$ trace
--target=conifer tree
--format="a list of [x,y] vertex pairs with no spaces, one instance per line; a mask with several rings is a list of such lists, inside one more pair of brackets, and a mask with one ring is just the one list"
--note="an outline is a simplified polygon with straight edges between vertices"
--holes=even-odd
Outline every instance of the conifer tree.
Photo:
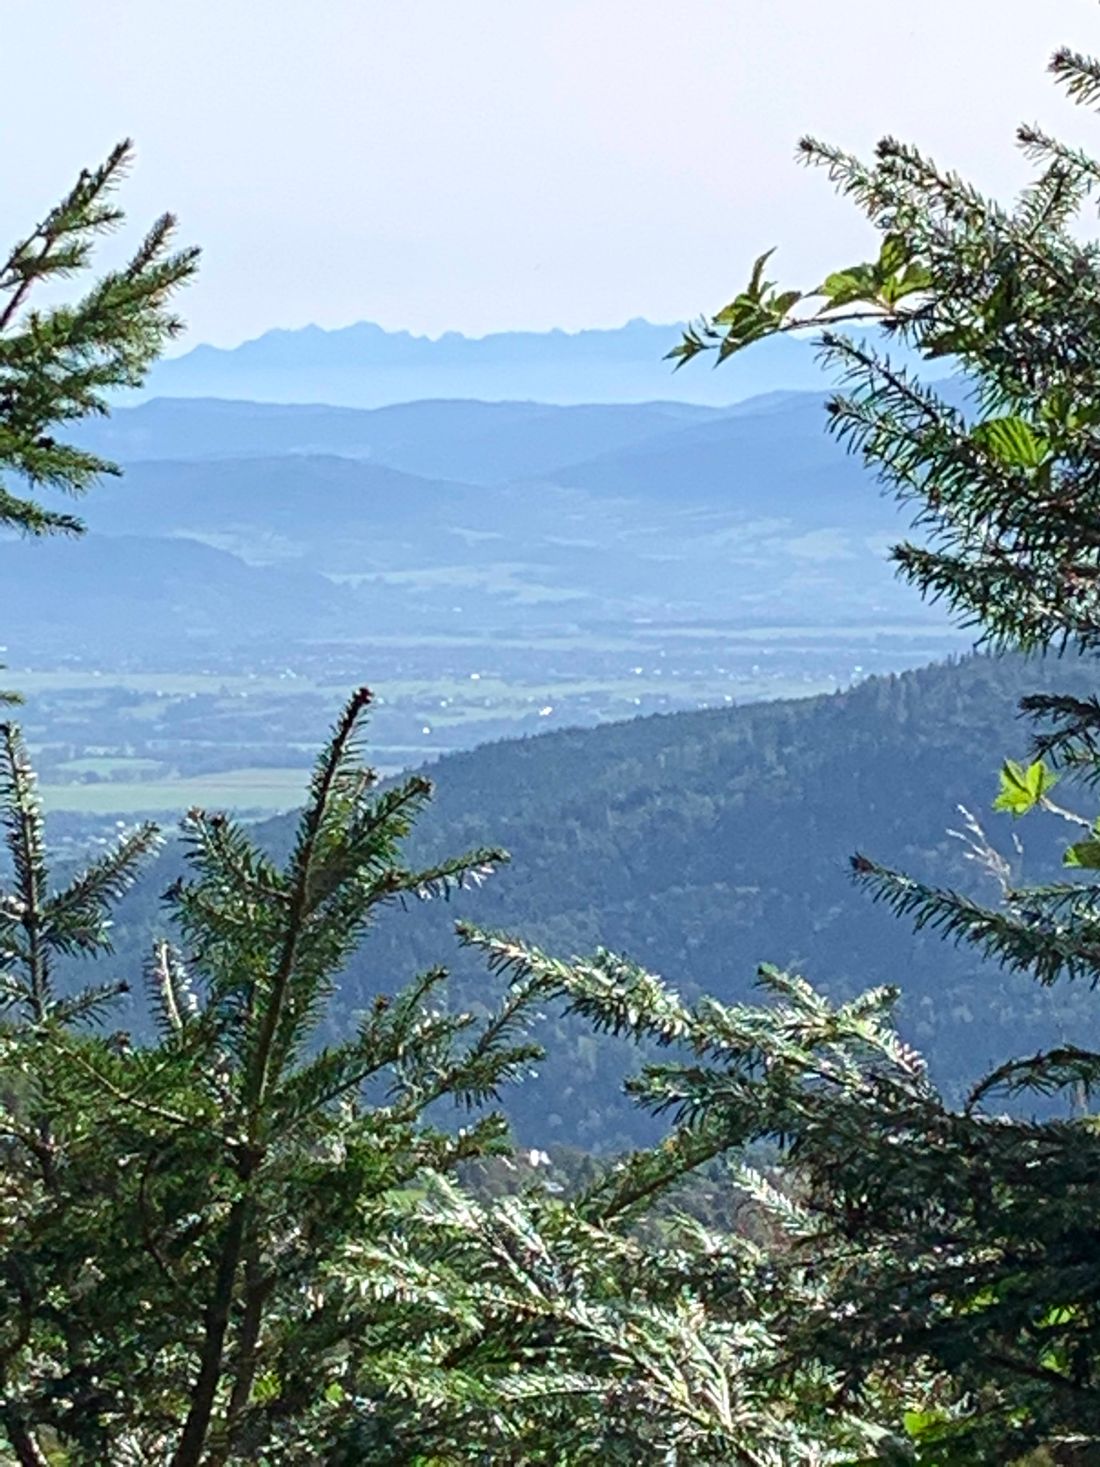
[[[861,1422],[826,1423],[818,1380],[806,1382],[813,1435],[772,1372],[768,1261],[759,1251],[683,1229],[653,1258],[631,1237],[631,1222],[651,1199],[716,1149],[693,1136],[634,1162],[574,1203],[539,1195],[480,1205],[446,1179],[461,1162],[507,1151],[507,1126],[487,1105],[540,1055],[524,1022],[557,979],[531,972],[477,1018],[449,1007],[440,968],[376,1002],[342,1043],[321,1044],[324,1009],[343,964],[383,904],[440,895],[483,876],[501,855],[487,850],[418,870],[402,866],[399,848],[430,788],[420,776],[380,791],[359,754],[368,693],[353,696],[319,761],[291,854],[279,866],[226,816],[193,810],[183,824],[191,874],[165,895],[183,946],[157,941],[144,980],[157,1035],[145,1041],[110,1027],[112,1003],[131,986],[127,976],[73,990],[63,960],[110,955],[110,912],[160,838],[145,824],[54,890],[35,780],[17,727],[0,729],[0,803],[7,843],[0,918],[0,1445],[22,1467],[53,1463],[412,1462],[677,1459],[771,1464],[810,1460],[819,1439],[864,1443]],[[194,252],[169,253],[170,219],[157,224],[127,270],[105,277],[78,306],[33,312],[26,303],[33,286],[84,267],[94,235],[121,218],[108,199],[129,155],[125,147],[87,176],[7,261],[0,344],[0,461],[29,491],[0,500],[4,523],[33,534],[80,530],[78,522],[31,497],[40,488],[79,493],[112,465],[56,441],[48,430],[105,409],[110,388],[135,384],[176,326],[166,301],[195,268]],[[448,1099],[472,1114],[456,1129],[436,1113]]]
[[[1100,1054],[1080,1044],[1014,1060],[978,1081],[962,1107],[948,1106],[892,1023],[897,988],[879,988],[837,1007],[796,976],[761,969],[768,1002],[760,1005],[685,1004],[663,981],[611,953],[565,964],[506,936],[466,931],[494,965],[563,997],[569,1009],[601,1028],[674,1051],[671,1061],[649,1063],[630,1086],[638,1103],[676,1123],[670,1142],[627,1163],[625,1187],[642,1200],[668,1186],[671,1155],[687,1164],[770,1142],[784,1159],[781,1187],[743,1170],[739,1182],[784,1230],[788,1244],[766,1254],[766,1287],[712,1243],[705,1306],[672,1357],[713,1362],[708,1400],[745,1401],[758,1438],[691,1423],[692,1386],[680,1384],[665,1436],[647,1436],[644,1411],[629,1413],[627,1459],[654,1460],[671,1449],[677,1461],[917,1461],[929,1464],[1092,1461],[1100,1451],[1100,1297],[1097,1292],[1100,1136],[1086,1103],[1100,1081]],[[876,259],[834,272],[809,293],[777,288],[759,259],[744,292],[689,330],[673,354],[680,363],[711,351],[719,362],[773,333],[813,329],[843,384],[827,405],[832,428],[913,511],[920,536],[893,552],[901,574],[996,646],[1093,653],[1100,642],[1100,249],[1079,228],[1100,174],[1090,156],[1027,126],[1018,137],[1038,176],[1013,207],[1001,207],[911,147],[887,138],[870,164],[808,140],[800,151],[861,207],[883,238]],[[1002,901],[994,907],[920,882],[857,854],[853,874],[900,914],[1043,982],[1100,982],[1100,823],[1053,800],[1058,777],[1100,783],[1100,700],[1043,696],[1024,705],[1043,722],[1031,764],[1005,763],[996,808],[1014,818],[1043,807],[1070,821],[1065,881],[1015,890],[1002,863]],[[616,1453],[619,1399],[605,1362],[628,1355],[621,1334],[604,1355],[573,1335],[571,1360],[591,1362],[571,1387],[582,1408],[563,1426],[546,1392],[537,1405],[551,1442],[581,1439],[577,1461]],[[1100,62],[1061,50],[1051,68],[1078,103],[1100,102]],[[714,1346],[731,1299],[751,1302],[756,1352],[740,1343],[732,1358]],[[521,1340],[532,1310],[528,1298],[500,1291],[501,1331]],[[480,1224],[482,1276],[490,1276],[499,1220]],[[538,1259],[547,1218],[527,1210],[528,1256]],[[660,1301],[662,1260],[650,1260],[641,1290]],[[1062,1105],[1051,1120],[1026,1116],[1034,1097]],[[928,384],[940,366],[959,374],[948,389]],[[477,1391],[495,1390],[491,1368],[481,1370]],[[607,1260],[615,1251],[604,1236],[592,1246]],[[636,1359],[629,1378],[647,1379],[646,1363]],[[480,1333],[462,1364],[479,1361]],[[683,1275],[698,1279],[696,1254]]]
[[[106,413],[112,390],[141,386],[149,367],[182,326],[170,307],[173,296],[197,271],[198,249],[173,247],[177,220],[165,213],[153,225],[126,265],[100,276],[78,300],[66,305],[37,305],[38,292],[81,274],[90,267],[97,238],[120,227],[125,217],[113,198],[133,158],[131,142],[119,143],[100,167],[82,171],[73,187],[0,262],[0,529],[35,535],[80,533],[83,527],[78,517],[40,495],[82,496],[99,476],[119,473],[116,465],[56,436],[86,417]],[[0,703],[18,702],[16,695],[0,690]]]
[[[598,1026],[677,1046],[687,1057],[646,1067],[632,1087],[641,1104],[676,1117],[683,1137],[715,1133],[729,1149],[768,1139],[786,1156],[788,1192],[769,1199],[788,1227],[795,1264],[771,1321],[791,1373],[815,1363],[837,1386],[836,1409],[873,1409],[888,1432],[872,1459],[937,1463],[1011,1462],[1038,1448],[1046,1461],[1093,1461],[1100,1450],[1100,1299],[1096,1287],[1100,1177],[1097,1124],[1079,1108],[1100,1082],[1100,1053],[1075,1044],[1010,1062],[978,1082],[961,1109],[947,1105],[891,1024],[895,990],[881,989],[836,1008],[796,977],[762,971],[773,1002],[763,1006],[683,1005],[660,980],[608,956],[565,966],[506,938],[472,934],[496,962],[551,983]],[[893,552],[901,574],[996,646],[1093,653],[1100,642],[1100,250],[1080,226],[1100,178],[1100,164],[1031,126],[1018,139],[1038,175],[1012,208],[995,203],[912,147],[887,138],[870,164],[807,139],[800,151],[861,207],[883,240],[876,259],[836,271],[810,292],[779,288],[766,277],[769,255],[758,259],[747,287],[722,309],[690,328],[673,354],[680,364],[712,351],[718,362],[772,334],[812,329],[843,384],[827,405],[832,431],[877,473],[884,487],[912,507],[919,536]],[[1100,982],[1100,823],[1052,800],[1058,773],[1100,782],[1100,700],[1030,697],[1024,707],[1043,722],[1032,764],[1005,763],[996,807],[1015,817],[1046,807],[1071,821],[1066,879],[1037,889],[1015,890],[1006,876],[995,908],[854,857],[854,875],[900,914],[1043,982]],[[1051,69],[1077,103],[1100,102],[1100,62],[1063,49]],[[1025,1119],[1005,1104],[1037,1095],[1065,1103],[1054,1120]],[[817,1295],[794,1289],[800,1266],[810,1269]],[[950,389],[928,382],[940,366],[958,374]]]
[[[1079,1104],[1100,1081],[1100,1055],[1080,1045],[1013,1061],[978,1082],[964,1106],[948,1106],[893,1026],[891,987],[833,1005],[796,976],[763,969],[763,1004],[685,1003],[665,982],[611,953],[563,963],[505,935],[463,932],[514,985],[480,1022],[448,1010],[437,971],[375,1007],[342,1045],[320,1048],[318,1021],[343,962],[380,905],[479,878],[498,852],[407,871],[398,849],[428,788],[419,780],[378,792],[356,751],[367,697],[353,698],[319,764],[291,857],[278,866],[232,821],[196,810],[184,824],[193,872],[168,898],[182,925],[182,951],[158,943],[147,979],[161,1037],[145,1044],[86,1025],[111,1002],[110,985],[72,994],[54,985],[56,955],[104,949],[106,911],[156,837],[142,828],[55,895],[50,888],[40,814],[17,733],[2,748],[12,883],[0,903],[0,963],[8,1016],[0,1036],[3,1215],[13,1245],[0,1251],[0,1425],[19,1464],[118,1462],[653,1462],[750,1464],[1015,1462],[1034,1448],[1056,1461],[1088,1461],[1100,1448],[1100,1304],[1095,1286],[1100,1132]],[[887,139],[870,165],[814,142],[803,145],[883,236],[876,260],[837,271],[806,295],[776,288],[759,260],[746,291],[688,332],[675,355],[725,357],[772,333],[815,328],[844,385],[828,405],[832,427],[914,511],[922,535],[894,552],[902,574],[997,645],[1094,651],[1099,641],[1100,254],[1077,228],[1100,164],[1030,127],[1020,137],[1039,174],[1017,205],[1004,209],[912,149]],[[530,1011],[556,996],[587,1022],[662,1050],[630,1084],[637,1103],[672,1120],[671,1134],[568,1201],[542,1192],[479,1202],[447,1178],[461,1160],[507,1147],[504,1123],[479,1109],[464,1130],[436,1123],[440,1100],[479,1107],[536,1058],[523,1026]],[[1053,800],[1055,778],[1100,781],[1100,701],[1046,697],[1027,704],[1045,723],[1031,764],[1005,764],[997,804],[1010,817],[1055,808],[1071,822],[1066,880],[986,906],[855,857],[854,874],[897,911],[1048,983],[1100,980],[1100,824]],[[782,1237],[764,1247],[669,1219],[657,1248],[639,1242],[637,1220],[687,1172],[717,1157]],[[1100,101],[1100,63],[1062,51],[1053,68],[1078,102]],[[923,361],[960,367],[966,391],[941,391],[891,353],[891,337]],[[1054,1120],[1022,1119],[1005,1097],[1073,1097]],[[746,1165],[762,1142],[782,1160],[778,1180]]]
[[[157,837],[142,826],[57,893],[50,891],[41,813],[18,734],[5,731],[3,789],[13,881],[0,906],[0,958],[7,1018],[0,1040],[3,1087],[3,1206],[12,1243],[0,1256],[0,1424],[19,1462],[160,1462],[321,1461],[351,1414],[383,1418],[387,1381],[377,1340],[387,1312],[368,1302],[386,1281],[352,1287],[337,1266],[345,1249],[367,1247],[400,1221],[403,1190],[506,1145],[506,1124],[483,1104],[540,1053],[519,1027],[540,985],[515,985],[482,1020],[447,1007],[441,970],[429,971],[363,1015],[357,1032],[335,1045],[319,1045],[317,1029],[337,974],[382,904],[433,897],[484,876],[500,855],[485,849],[420,870],[402,867],[398,851],[430,788],[419,775],[380,793],[359,755],[367,695],[364,689],[351,699],[318,763],[292,851],[278,867],[229,818],[192,810],[183,827],[192,873],[168,895],[179,917],[186,954],[158,942],[145,979],[160,1038],[145,1044],[86,1026],[118,992],[117,985],[60,994],[50,971],[53,957],[107,947],[106,914]],[[432,1122],[431,1112],[446,1098],[475,1113],[456,1131]]]
[[36,305],[39,292],[88,270],[97,238],[120,227],[125,217],[113,198],[133,158],[132,144],[126,140],[115,147],[101,166],[82,172],[71,189],[0,262],[0,477],[0,525],[32,534],[73,533],[82,529],[78,518],[35,497],[41,489],[78,497],[101,475],[119,472],[115,465],[53,436],[87,416],[105,413],[112,390],[140,386],[149,367],[182,327],[171,308],[171,297],[197,270],[198,250],[173,248],[176,222],[171,213],[159,217],[126,264],[103,275],[72,304]]

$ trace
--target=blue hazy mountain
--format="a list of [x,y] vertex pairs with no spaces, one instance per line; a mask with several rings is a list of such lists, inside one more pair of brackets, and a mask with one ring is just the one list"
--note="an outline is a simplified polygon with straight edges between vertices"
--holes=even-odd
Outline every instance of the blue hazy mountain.
[[[424,402],[374,411],[207,401],[157,401],[119,412],[85,441],[126,461],[123,477],[104,482],[81,508],[98,536],[198,541],[269,572],[269,578],[232,582],[238,609],[224,618],[222,638],[286,635],[285,613],[299,607],[299,636],[316,635],[324,584],[345,591],[348,634],[424,632],[443,626],[496,635],[502,628],[577,636],[609,622],[717,620],[745,625],[868,624],[936,619],[895,581],[884,550],[907,530],[904,512],[878,495],[864,468],[825,434],[822,394],[775,393],[724,411],[666,404],[549,407],[522,403]],[[81,609],[85,631],[100,619],[93,595]],[[287,592],[277,612],[266,591],[283,576]],[[28,641],[36,623],[20,621],[11,632]],[[22,549],[28,567],[46,563],[31,550]],[[161,574],[148,557],[142,573]]]
[[561,405],[516,401],[427,400],[397,404],[371,410],[316,404],[282,404],[220,399],[159,397],[80,426],[81,445],[110,459],[126,462],[329,454],[374,462],[420,476],[487,484],[532,477],[609,452],[630,447],[721,416],[731,410],[671,402]]
[[272,330],[231,350],[204,345],[154,366],[144,396],[247,398],[263,402],[325,403],[338,406],[371,407],[426,398],[527,399],[554,404],[647,402],[661,400],[723,405],[775,389],[819,389],[824,382],[811,340],[779,337],[758,344],[751,353],[730,359],[718,373],[699,366],[676,374],[664,356],[677,342],[681,327],[636,319],[619,328],[581,331],[505,332],[474,338],[453,331],[436,338],[388,331],[369,321],[330,331],[312,325],[296,330]]
[[334,635],[357,618],[358,602],[350,590],[302,566],[256,567],[221,549],[181,536],[91,534],[79,540],[52,536],[32,541],[0,540],[0,575],[6,596],[19,612],[4,625],[11,646],[61,654],[70,650],[110,657],[111,653],[142,654],[164,647],[169,657],[190,642],[225,646],[252,643],[269,645],[295,638]]

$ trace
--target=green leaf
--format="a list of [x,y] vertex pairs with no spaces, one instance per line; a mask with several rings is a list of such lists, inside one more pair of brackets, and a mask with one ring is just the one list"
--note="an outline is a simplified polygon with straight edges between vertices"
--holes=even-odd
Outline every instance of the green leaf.
[[988,1286],[981,1289],[959,1306],[959,1314],[966,1314],[979,1313],[998,1303],[1000,1296],[996,1288]]
[[1025,767],[1014,760],[1006,760],[1000,772],[1000,790],[992,805],[995,810],[1006,811],[1016,817],[1026,814],[1035,808],[1058,782],[1058,777],[1039,760]]
[[1007,467],[1035,469],[1042,465],[1050,451],[1050,441],[1045,437],[1036,433],[1027,421],[1017,416],[1006,416],[979,424],[972,432],[972,440]]
[[735,352],[771,333],[775,329],[771,318],[758,313],[752,319],[741,322],[731,329],[723,339],[718,350],[718,363],[722,362]]
[[829,307],[837,307],[862,301],[873,302],[877,296],[877,282],[874,268],[867,264],[861,264],[829,275],[818,293],[826,296]]
[[277,1373],[273,1371],[267,1371],[256,1378],[253,1388],[252,1397],[253,1401],[259,1404],[270,1402],[278,1397],[281,1387],[280,1379]]
[[889,234],[884,239],[879,257],[878,266],[880,277],[884,279],[893,275],[908,263],[910,253],[908,245],[902,236],[895,234]]
[[759,300],[767,286],[763,280],[763,273],[769,259],[775,252],[775,246],[759,256],[755,261],[747,294],[754,298]]
[[744,295],[740,295],[716,313],[713,319],[715,325],[727,326],[733,323],[744,311],[749,299]]
[[1082,1315],[1081,1305],[1073,1304],[1071,1305],[1056,1305],[1049,1308],[1039,1321],[1039,1328],[1053,1328],[1072,1324],[1081,1319]]
[[1068,848],[1063,857],[1063,866],[1082,869],[1100,870],[1100,840],[1093,839],[1079,842]]
[[802,292],[795,290],[790,290],[772,298],[766,303],[779,319],[786,315],[802,298]]
[[933,282],[933,276],[931,270],[921,262],[913,261],[908,264],[901,277],[901,283],[905,294],[929,289]]
[[881,279],[879,294],[882,301],[887,307],[892,307],[909,295],[927,290],[931,283],[931,274],[926,267],[915,262],[906,265],[904,269],[890,272]]
[[927,1410],[921,1411],[911,1410],[903,1413],[903,1426],[908,1436],[914,1440],[918,1440],[927,1434],[930,1429],[938,1427],[944,1422],[945,1418],[942,1412],[934,1410]]

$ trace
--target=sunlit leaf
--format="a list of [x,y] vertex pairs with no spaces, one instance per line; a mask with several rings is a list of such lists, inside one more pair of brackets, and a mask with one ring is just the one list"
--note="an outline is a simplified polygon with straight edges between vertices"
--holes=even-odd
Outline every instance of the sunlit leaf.
[[1066,867],[1096,870],[1100,869],[1100,840],[1086,840],[1075,844],[1066,851],[1063,858],[1063,863]]
[[1012,415],[982,422],[973,431],[971,438],[1006,467],[1032,469],[1040,467],[1050,452],[1050,440],[1035,432],[1029,423],[1021,417]]
[[893,275],[908,263],[910,251],[907,242],[898,234],[889,234],[884,239],[879,258],[878,269],[881,276],[885,277]]
[[819,293],[825,296],[830,307],[837,307],[861,301],[873,302],[877,294],[877,284],[874,267],[867,264],[862,264],[828,275]]
[[1000,772],[1000,790],[992,805],[995,810],[1007,812],[1016,817],[1026,814],[1035,808],[1058,782],[1058,777],[1041,761],[1036,761],[1025,767],[1014,760],[1006,760]]

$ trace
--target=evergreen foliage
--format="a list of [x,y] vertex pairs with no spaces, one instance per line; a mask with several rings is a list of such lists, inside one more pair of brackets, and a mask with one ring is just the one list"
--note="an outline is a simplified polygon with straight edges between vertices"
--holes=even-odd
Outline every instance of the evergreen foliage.
[[[57,285],[89,268],[97,238],[119,227],[125,216],[112,199],[132,159],[132,145],[125,140],[95,169],[82,171],[73,187],[0,262],[0,529],[36,535],[81,533],[83,527],[77,516],[41,502],[41,490],[79,497],[101,476],[119,472],[111,460],[55,438],[55,431],[106,412],[112,389],[140,386],[149,367],[181,327],[170,306],[172,294],[195,274],[199,258],[196,248],[173,249],[176,220],[168,213],[156,221],[126,265],[103,274],[80,299],[69,305],[34,305],[34,291]],[[12,693],[0,691],[0,704],[19,701]]]
[[[192,277],[197,267],[197,249],[173,249],[176,220],[168,213],[157,219],[127,263],[101,276],[82,297],[70,304],[34,306],[33,294],[88,270],[97,238],[121,225],[124,215],[112,198],[133,157],[129,141],[118,144],[100,167],[83,171],[67,195],[0,261],[0,471],[13,475],[15,484],[79,496],[101,475],[118,471],[107,459],[55,440],[53,430],[107,411],[108,395],[114,389],[140,386],[146,372],[181,326],[170,305],[172,294]],[[35,534],[80,531],[80,520],[0,483],[0,525]]]
[[[429,967],[445,957],[454,1002],[477,1013],[484,997],[484,969],[474,949],[454,953],[450,930],[455,917],[520,934],[548,952],[585,953],[600,943],[670,977],[689,1001],[709,992],[727,1002],[748,1000],[759,955],[804,974],[838,1000],[895,971],[901,949],[907,973],[897,1015],[902,1034],[928,1053],[931,1075],[956,1100],[984,1071],[1024,1049],[1100,1038],[1100,1020],[1087,989],[1040,989],[1024,974],[1001,971],[966,948],[949,952],[931,931],[904,937],[886,909],[872,910],[848,876],[847,855],[857,848],[982,901],[996,889],[986,867],[971,859],[958,804],[979,813],[997,786],[993,772],[1006,751],[1025,759],[1028,728],[1013,717],[1021,693],[1046,689],[1088,698],[1092,662],[980,656],[868,681],[837,695],[641,719],[490,745],[445,758],[427,770],[436,790],[410,836],[410,858],[425,865],[466,846],[501,844],[513,857],[487,884],[443,902],[381,912],[369,943],[349,959],[327,1014],[324,1038],[335,1041],[396,973]],[[535,1032],[548,1051],[537,1077],[506,1093],[505,1108],[523,1145],[577,1146],[607,1154],[654,1140],[661,1127],[628,1101],[621,1084],[639,1060],[632,1043],[594,1035],[587,1024],[549,1007]],[[158,894],[184,869],[180,843],[171,839],[117,908],[112,935],[121,971],[136,973],[150,944],[166,931]],[[1021,880],[1040,881],[1058,873],[1066,825],[1054,814],[1041,814],[1012,828],[1003,817],[981,819]],[[257,840],[277,858],[289,850],[295,818],[287,814],[257,829]],[[144,1034],[145,1010],[136,991],[115,1020]]]
[[[908,144],[884,138],[871,164],[807,137],[799,146],[805,162],[822,167],[841,193],[854,200],[883,238],[878,259],[832,273],[811,291],[780,290],[763,276],[769,255],[757,262],[749,286],[725,307],[690,329],[671,355],[681,364],[712,350],[719,362],[768,335],[818,327],[822,354],[845,384],[827,408],[833,433],[877,471],[888,490],[912,505],[928,544],[902,544],[893,553],[901,572],[924,596],[943,600],[990,642],[1027,647],[1096,645],[1098,626],[1096,512],[1098,489],[1095,437],[1100,418],[1096,324],[1100,248],[1076,229],[1100,179],[1097,161],[1030,126],[1019,128],[1019,144],[1039,174],[1012,207],[1003,207]],[[890,358],[890,339],[927,361],[942,359],[962,372],[971,386],[970,405],[957,405]],[[1051,69],[1075,100],[1088,99],[1093,62],[1061,51]],[[842,331],[852,322],[881,326],[887,345]]]
[[[824,1309],[801,1306],[781,1328],[794,1358],[841,1371],[845,1403],[864,1404],[873,1371],[901,1372],[920,1407],[904,1419],[921,1461],[1009,1461],[1040,1445],[1087,1460],[1100,1448],[1100,1319],[1095,1288],[1097,1135],[1086,1104],[1100,1077],[1100,1054],[1072,1045],[1001,1065],[955,1110],[930,1086],[924,1065],[892,1032],[888,989],[834,1008],[800,980],[762,971],[775,1000],[765,1008],[684,1010],[659,981],[638,970],[623,976],[609,959],[563,967],[506,940],[479,936],[490,955],[526,975],[552,973],[573,1006],[605,1027],[687,1045],[691,1059],[647,1068],[632,1087],[640,1100],[691,1128],[723,1128],[731,1147],[764,1137],[779,1142],[803,1193],[810,1227],[792,1219],[792,1246],[810,1250],[829,1282]],[[834,434],[876,469],[887,488],[912,503],[929,542],[895,550],[900,571],[926,596],[941,597],[992,642],[1028,648],[1094,649],[1099,641],[1096,392],[1100,254],[1074,230],[1100,174],[1093,159],[1027,127],[1019,141],[1041,172],[1013,209],[1004,209],[912,148],[886,139],[871,165],[808,140],[801,145],[884,236],[877,260],[831,274],[809,299],[765,280],[765,255],[741,295],[687,333],[674,355],[683,361],[713,349],[719,361],[772,333],[820,325],[823,351],[845,379],[829,410]],[[999,807],[1018,817],[1037,807],[1058,813],[1080,832],[1064,858],[1074,877],[1039,888],[1017,888],[1002,868],[1002,903],[992,909],[900,874],[857,854],[854,874],[895,911],[1043,982],[1097,982],[1099,825],[1052,800],[1055,772],[1040,760],[1004,766]],[[1096,779],[1096,701],[1040,694],[1026,708],[1048,725],[1038,745],[1055,764]],[[970,382],[970,403],[958,408],[891,361],[888,349],[842,332],[844,322],[871,320],[925,358],[952,357]],[[1078,1109],[1049,1122],[1015,1120],[997,1112],[1006,1094],[1066,1095]],[[1078,102],[1096,98],[1097,63],[1063,50],[1051,68]]]
[[[40,814],[18,735],[7,730],[5,774],[13,887],[2,903],[8,1018],[3,1034],[5,1084],[4,1201],[8,1227],[19,1242],[2,1260],[5,1375],[0,1420],[20,1461],[43,1461],[52,1444],[71,1462],[256,1460],[309,1461],[353,1407],[380,1389],[373,1311],[336,1265],[345,1249],[364,1246],[393,1225],[395,1198],[426,1170],[437,1174],[502,1147],[506,1132],[499,1115],[478,1108],[539,1053],[518,1031],[538,984],[513,985],[485,1023],[447,1008],[439,969],[362,1014],[356,1033],[330,1048],[310,1044],[340,966],[382,903],[436,896],[483,876],[499,856],[485,849],[423,870],[400,865],[399,846],[429,789],[419,776],[379,795],[358,753],[367,692],[353,697],[319,762],[293,850],[282,867],[268,861],[234,822],[195,809],[184,822],[192,874],[169,894],[189,941],[187,959],[161,943],[147,967],[147,996],[160,1032],[155,1044],[133,1046],[124,1034],[88,1032],[86,1022],[113,994],[101,987],[58,1000],[48,977],[52,954],[106,946],[104,915],[156,838],[143,826],[54,896],[50,891]],[[428,1122],[423,1113],[446,1096],[475,1113],[467,1126],[450,1132]],[[361,1103],[367,1084],[375,1086],[376,1104]]]
[[[115,994],[97,987],[60,999],[49,981],[52,956],[107,947],[107,912],[157,838],[145,826],[53,895],[40,812],[19,735],[6,731],[6,793],[12,890],[4,895],[3,1208],[12,1246],[1,1255],[0,1423],[18,1463],[420,1462],[654,1460],[795,1463],[868,1447],[877,1428],[828,1404],[842,1382],[813,1360],[788,1367],[774,1319],[782,1298],[819,1291],[812,1269],[793,1268],[779,1296],[774,1251],[750,1237],[722,1236],[671,1212],[647,1241],[636,1228],[654,1201],[730,1144],[723,1128],[694,1127],[600,1175],[567,1200],[531,1185],[523,1195],[476,1201],[446,1178],[464,1163],[508,1153],[507,1127],[487,1103],[540,1056],[524,1032],[533,1007],[564,988],[565,966],[500,949],[489,966],[516,970],[494,1009],[479,1021],[447,1004],[438,968],[370,1006],[353,1036],[326,1048],[316,1037],[338,971],[383,904],[446,894],[485,875],[501,854],[486,849],[424,869],[403,866],[399,850],[430,788],[420,776],[380,792],[358,756],[366,690],[353,697],[322,756],[286,860],[271,861],[233,821],[195,809],[185,818],[190,874],[165,893],[185,932],[186,956],[158,942],[146,971],[146,997],[159,1034],[146,1045],[87,1025]],[[681,1008],[653,981],[622,965],[608,975],[613,1015],[581,1002],[598,1024],[627,1020],[639,1037],[657,1023],[661,1043],[684,1038]],[[432,1120],[444,1099],[472,1113],[458,1130]],[[774,1206],[779,1193],[755,1179],[748,1183]]]

